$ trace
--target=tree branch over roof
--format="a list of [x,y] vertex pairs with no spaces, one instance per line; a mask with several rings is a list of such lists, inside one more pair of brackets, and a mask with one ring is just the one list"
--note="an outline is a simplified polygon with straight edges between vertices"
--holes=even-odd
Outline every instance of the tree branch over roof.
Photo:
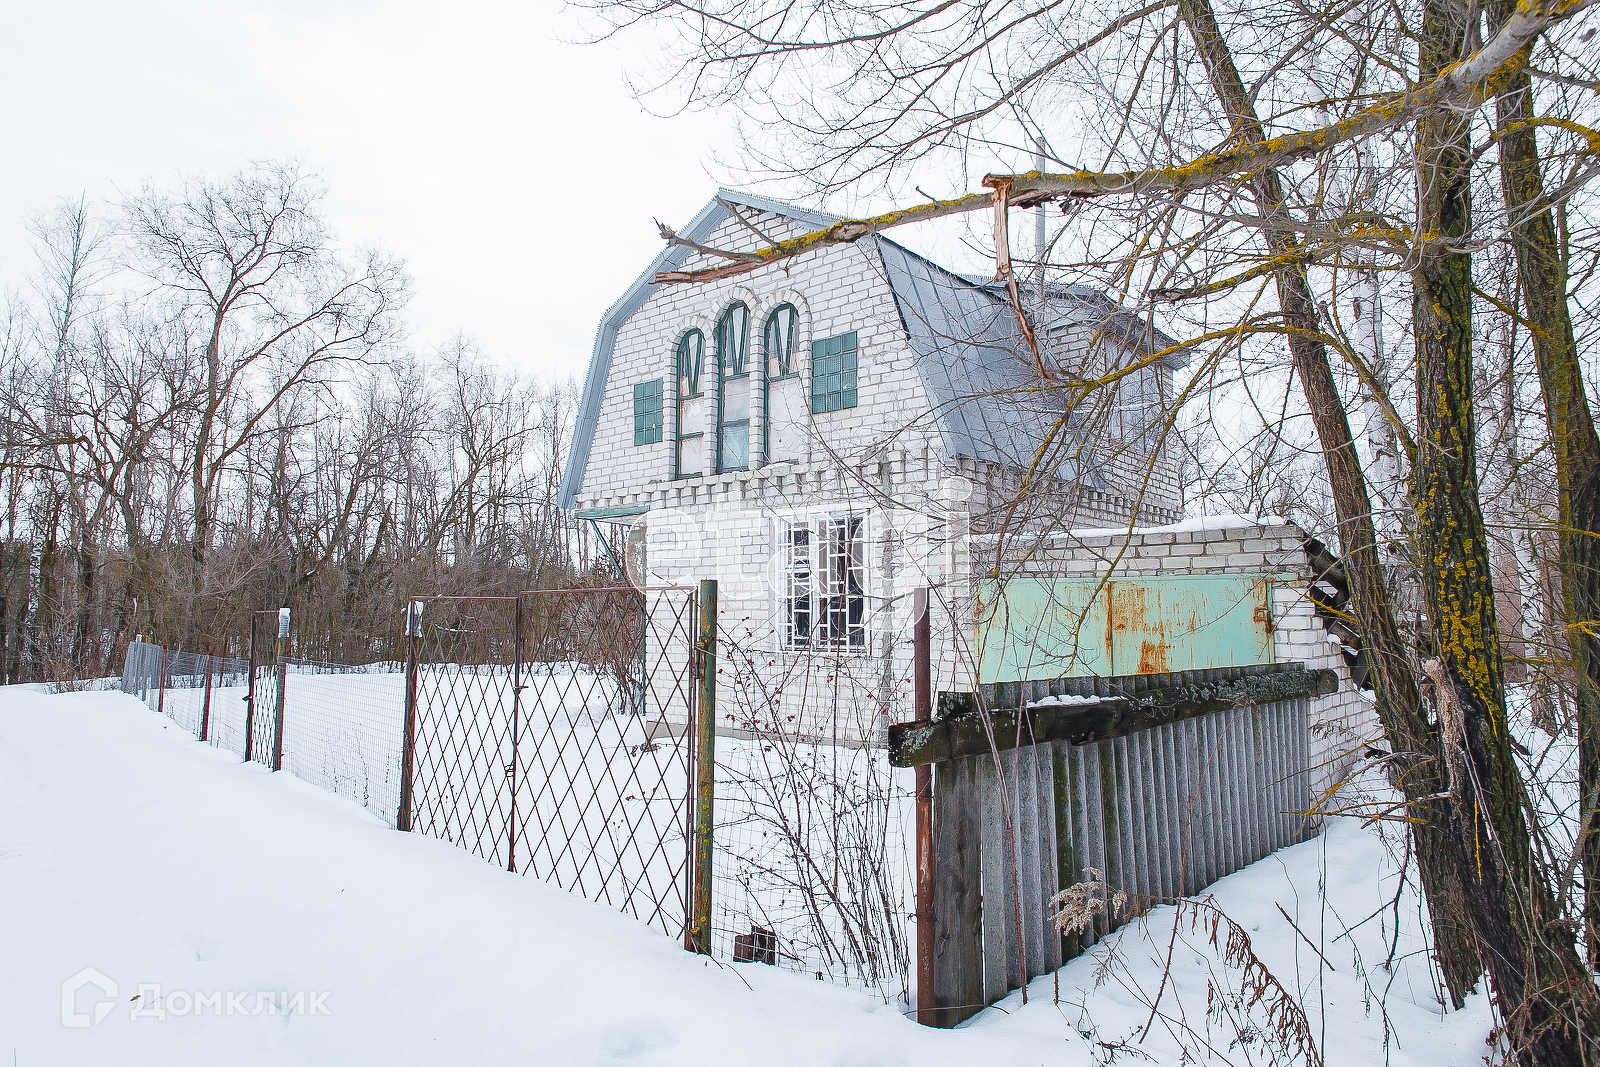
[[[985,176],[982,183],[989,189],[1008,188],[1010,205],[1025,208],[1061,199],[1160,194],[1170,197],[1234,179],[1266,167],[1281,166],[1325,151],[1337,145],[1374,136],[1442,110],[1471,110],[1490,100],[1509,79],[1527,66],[1530,44],[1551,27],[1600,2],[1596,0],[1519,0],[1513,14],[1481,49],[1420,86],[1385,97],[1339,121],[1307,131],[1289,133],[1204,155],[1180,165],[1119,172],[1076,171]],[[661,227],[668,244],[727,261],[722,266],[656,273],[656,283],[697,283],[740,275],[819,247],[848,243],[901,225],[991,208],[995,194],[984,192],[917,205],[862,219],[847,219],[751,253],[716,249],[693,242]]]

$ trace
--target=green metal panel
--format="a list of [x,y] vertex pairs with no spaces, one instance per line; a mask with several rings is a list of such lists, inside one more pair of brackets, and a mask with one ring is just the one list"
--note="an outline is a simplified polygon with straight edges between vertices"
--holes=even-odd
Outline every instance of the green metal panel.
[[977,632],[980,683],[1064,677],[1151,674],[1273,662],[1270,577],[1231,575],[1188,575],[1120,580],[1018,578],[980,583]]

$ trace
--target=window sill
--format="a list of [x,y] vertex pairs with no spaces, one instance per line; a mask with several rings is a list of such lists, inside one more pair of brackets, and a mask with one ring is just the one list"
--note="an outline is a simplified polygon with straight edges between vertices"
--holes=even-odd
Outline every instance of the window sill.
[[865,656],[869,654],[869,650],[866,646],[858,647],[780,647],[777,651],[782,654],[801,656],[821,656],[825,655],[840,656]]

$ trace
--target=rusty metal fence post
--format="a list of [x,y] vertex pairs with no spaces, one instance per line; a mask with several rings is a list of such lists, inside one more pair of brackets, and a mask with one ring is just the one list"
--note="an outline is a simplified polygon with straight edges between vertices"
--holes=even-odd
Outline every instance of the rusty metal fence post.
[[276,701],[274,720],[274,735],[271,767],[274,772],[281,770],[284,744],[284,729],[286,705],[287,649],[290,621],[290,608],[284,607],[279,610],[277,639],[275,645]]
[[424,603],[417,601],[408,602],[405,634],[406,640],[405,696],[403,736],[401,751],[400,794],[396,824],[397,831],[410,831],[412,819],[414,760],[417,719],[417,698],[418,640]]
[[692,853],[693,884],[688,940],[691,951],[710,955],[712,950],[712,909],[716,694],[716,655],[718,583],[713,579],[704,579],[699,585],[699,620],[694,659],[699,684],[695,725],[695,793]]
[[[934,988],[935,916],[932,808],[933,780],[931,765],[923,764],[915,769],[916,955],[916,1017],[919,1024],[935,1026],[937,1001]],[[928,588],[918,588],[913,595],[913,666],[914,722],[931,721],[931,632]]]
[[164,703],[167,680],[168,648],[162,644],[158,666],[158,704],[157,711],[164,714]]

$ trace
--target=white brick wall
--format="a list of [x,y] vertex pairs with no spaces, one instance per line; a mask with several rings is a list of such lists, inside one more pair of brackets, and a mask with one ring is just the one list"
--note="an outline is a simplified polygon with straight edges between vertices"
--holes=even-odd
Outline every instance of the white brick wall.
[[[674,479],[676,352],[679,339],[693,327],[707,338],[706,371],[702,379],[703,399],[685,404],[683,432],[703,432],[708,446],[716,430],[715,325],[725,309],[740,300],[751,309],[751,378],[730,382],[730,387],[755,389],[751,409],[751,471],[739,477],[746,482],[765,463],[760,444],[766,436],[760,394],[765,367],[763,333],[768,314],[786,302],[798,310],[795,350],[797,377],[771,383],[777,415],[791,414],[792,422],[778,426],[774,458],[799,462],[765,468],[779,476],[813,472],[823,466],[853,466],[890,441],[897,453],[916,454],[939,446],[933,425],[906,426],[928,407],[881,263],[869,248],[850,245],[815,250],[784,264],[726,281],[660,288],[619,330],[578,507],[619,506],[619,501],[677,504],[686,495],[698,503],[712,484],[729,479],[708,473],[700,478]],[[854,331],[858,334],[857,408],[811,415],[808,373],[812,341]],[[642,446],[633,445],[632,386],[657,377],[664,379],[667,399],[662,443]],[[712,232],[708,244],[738,249],[753,247],[756,239],[741,225],[729,219]],[[800,224],[772,215],[761,215],[757,223],[778,239],[805,231]]]
[[[578,504],[580,509],[638,506],[679,506],[774,495],[791,504],[796,497],[824,493],[840,478],[851,487],[846,496],[874,498],[891,491],[901,503],[920,507],[943,478],[959,475],[974,482],[973,510],[978,517],[1015,499],[1020,473],[970,459],[944,462],[942,446],[882,262],[869,244],[821,248],[776,266],[720,282],[662,287],[619,329]],[[702,432],[701,445],[709,453],[715,432],[716,386],[714,367],[715,326],[724,310],[738,300],[751,310],[751,379],[731,382],[731,388],[751,388],[751,471],[675,479],[677,341],[692,327],[707,339],[703,397],[684,405],[684,432]],[[812,341],[853,331],[859,336],[858,406],[815,416],[810,411],[809,351]],[[1172,469],[1165,458],[1148,478],[1148,460],[1110,450],[1100,457],[1102,469],[1119,484],[1146,485],[1142,519],[1152,522],[1172,521],[1179,498]],[[770,434],[760,397],[765,369],[763,331],[769,312],[787,302],[799,313],[795,345],[796,376],[769,384]],[[1073,522],[1124,522],[1138,505],[1124,493],[1061,486]],[[645,446],[633,445],[632,386],[656,378],[663,379],[665,398],[663,441]],[[737,250],[752,250],[758,241],[747,228],[730,218],[715,229],[706,243]],[[804,233],[803,223],[763,213],[753,221],[776,240]],[[706,257],[691,257],[686,268],[711,265]]]
[[[971,574],[968,533],[986,528],[1025,491],[1020,472],[966,459],[947,461],[882,262],[870,245],[819,248],[781,264],[721,282],[660,287],[618,330],[577,508],[648,508],[651,529],[681,522],[694,529],[695,549],[674,574],[658,574],[655,580],[691,584],[706,576],[721,579],[723,630],[730,647],[762,660],[743,667],[775,696],[751,703],[750,692],[730,690],[725,707],[745,703],[747,713],[813,735],[880,736],[885,722],[909,713],[909,633],[880,628],[866,654],[784,653],[775,646],[779,593],[773,564],[779,524],[799,514],[868,513],[875,531],[869,567],[876,609],[903,608],[918,585],[935,587],[935,687],[970,691]],[[717,474],[711,465],[716,413],[715,335],[718,318],[736,300],[750,308],[750,379],[731,382],[729,388],[754,389],[750,427],[751,469]],[[1108,524],[1173,521],[1179,497],[1170,464],[1161,464],[1142,502],[1111,492],[1060,484],[1047,511],[1053,522]],[[810,343],[853,331],[858,335],[857,407],[814,416],[810,411]],[[705,474],[675,478],[677,344],[690,328],[700,329],[707,345],[701,397],[684,405],[684,430],[701,432]],[[1145,560],[1150,574],[1190,568],[1201,554],[1209,567],[1269,567],[1274,550],[1236,540],[1214,546],[1197,537],[1166,541],[1166,550]],[[759,400],[765,372],[764,327],[771,310],[786,302],[798,309],[793,378],[772,383],[766,411]],[[657,378],[664,380],[664,426],[660,443],[633,445],[633,386]],[[1040,557],[1068,573],[1087,573],[1104,564],[1104,552],[1078,546],[1065,553],[1047,547]],[[731,218],[713,230],[706,243],[745,251],[757,247],[757,238]],[[805,225],[764,213],[752,220],[775,240],[798,235]],[[1133,458],[1108,456],[1104,471],[1146,481]],[[685,269],[711,265],[704,257],[692,257]],[[778,419],[768,434],[767,410]],[[894,526],[898,540],[880,535]]]

